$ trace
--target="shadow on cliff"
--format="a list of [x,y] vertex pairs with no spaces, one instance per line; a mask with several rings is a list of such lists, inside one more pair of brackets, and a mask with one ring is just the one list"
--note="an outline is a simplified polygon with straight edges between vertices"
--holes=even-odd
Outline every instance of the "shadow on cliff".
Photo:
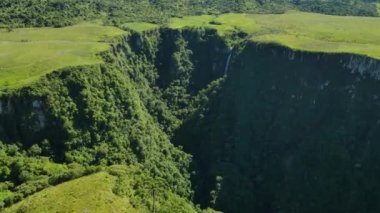
[[378,182],[380,178],[380,143],[380,82],[376,79],[379,62],[362,57],[349,55],[295,52],[275,45],[262,45],[248,44],[238,57],[234,59],[229,75],[220,91],[210,99],[206,105],[185,122],[175,136],[175,141],[194,155],[193,165],[196,172],[193,181],[197,201],[205,206],[211,204],[217,209],[226,212],[379,212],[380,186]]

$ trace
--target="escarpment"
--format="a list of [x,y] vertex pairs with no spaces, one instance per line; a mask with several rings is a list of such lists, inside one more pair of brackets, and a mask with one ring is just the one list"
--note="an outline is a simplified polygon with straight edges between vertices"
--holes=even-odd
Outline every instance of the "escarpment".
[[365,197],[378,197],[377,190],[380,186],[376,181],[380,176],[378,165],[380,146],[378,142],[380,127],[380,110],[379,91],[380,85],[377,77],[378,61],[361,56],[354,56],[347,54],[311,53],[292,50],[278,45],[247,43],[233,60],[228,77],[215,92],[207,103],[202,105],[178,130],[174,141],[184,146],[186,150],[194,155],[194,164],[198,172],[192,183],[198,187],[196,191],[198,202],[204,205],[211,205],[226,212],[249,212],[253,209],[258,212],[360,212],[371,211],[378,208],[376,201]]
[[3,94],[0,98],[0,140],[6,143],[19,143],[26,149],[36,144],[41,146],[47,142],[54,152],[41,154],[52,157],[56,162],[74,162],[94,165],[143,164],[152,176],[162,178],[174,193],[190,199],[194,194],[195,202],[226,212],[320,212],[364,212],[380,208],[376,199],[366,199],[366,197],[378,198],[380,171],[378,167],[380,147],[380,84],[379,79],[380,61],[368,57],[346,54],[316,53],[293,50],[282,46],[244,41],[232,47],[213,29],[187,29],[177,30],[162,28],[142,33],[134,32],[118,39],[107,52],[101,53],[105,64],[65,68],[50,74],[34,85]]

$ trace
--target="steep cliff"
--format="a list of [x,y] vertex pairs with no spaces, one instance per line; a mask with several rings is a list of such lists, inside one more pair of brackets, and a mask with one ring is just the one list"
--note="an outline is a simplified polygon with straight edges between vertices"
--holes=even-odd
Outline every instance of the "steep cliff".
[[73,67],[53,72],[34,85],[4,94],[0,98],[0,140],[8,144],[19,143],[25,151],[36,145],[43,147],[40,155],[52,157],[56,163],[78,163],[84,165],[101,165],[106,166],[118,164],[139,165],[153,178],[164,180],[165,189],[190,200],[194,193],[195,203],[227,212],[377,212],[380,208],[378,202],[380,185],[376,182],[380,177],[378,162],[380,147],[377,141],[380,137],[380,61],[363,56],[344,54],[312,53],[293,50],[273,44],[260,44],[244,40],[244,34],[235,34],[240,42],[231,46],[212,29],[189,29],[177,30],[162,28],[142,33],[135,32],[121,38],[113,44],[109,51],[101,54],[105,63],[100,65]]
[[379,61],[361,56],[342,54],[310,53],[295,51],[276,45],[247,43],[234,58],[228,77],[205,104],[185,122],[177,133],[175,141],[185,147],[185,151],[193,153],[199,175],[194,178],[194,185],[198,187],[196,193],[199,202],[205,205],[211,205],[226,212],[375,212],[380,208],[376,200],[380,197],[378,192],[380,185],[376,182],[380,177],[378,162],[380,145],[378,141],[380,129],[380,85],[378,79]]
[[[121,164],[128,165],[137,165],[155,179],[164,182],[162,190],[168,190],[186,199],[190,199],[192,195],[190,184],[190,156],[170,142],[171,135],[192,109],[187,108],[195,95],[211,81],[223,75],[224,59],[227,47],[223,40],[213,30],[191,29],[182,31],[166,29],[162,29],[143,33],[132,33],[118,39],[107,52],[101,53],[105,63],[100,65],[69,67],[49,74],[37,83],[21,89],[5,92],[0,96],[0,140],[6,144],[19,144],[21,150],[40,150],[36,155],[50,157],[58,164],[75,163],[82,165],[105,166]],[[28,183],[29,179],[17,178],[24,181],[16,182],[16,177],[24,175],[18,171],[14,171],[10,164],[6,169],[12,174],[4,176],[1,181],[15,182],[15,185],[9,186],[7,190],[16,192],[18,185]],[[19,197],[11,200],[5,197],[7,205],[44,187],[36,187]]]

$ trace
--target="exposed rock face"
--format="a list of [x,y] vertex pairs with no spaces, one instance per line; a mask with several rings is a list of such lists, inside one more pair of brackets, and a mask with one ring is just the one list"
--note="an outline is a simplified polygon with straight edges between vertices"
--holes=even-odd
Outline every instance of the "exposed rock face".
[[46,133],[54,129],[51,122],[46,114],[47,108],[44,107],[45,104],[43,99],[36,97],[31,96],[26,93],[25,94],[19,95],[4,96],[0,98],[0,140],[7,142],[12,142],[16,141],[25,143],[25,145],[31,145],[37,141],[41,141],[47,137]]
[[45,128],[46,124],[46,117],[43,110],[43,102],[39,100],[33,100],[32,102],[32,106],[36,115],[37,120],[35,124],[35,131],[38,131]]
[[11,99],[7,99],[5,100],[0,100],[0,115],[3,114],[7,114],[12,112],[13,108],[11,101]]
[[345,60],[344,59],[343,64],[344,66],[349,69],[353,72],[358,72],[362,74],[363,75],[368,75],[372,78],[379,80],[380,80],[380,61],[378,60],[362,56],[356,56],[352,55],[348,57],[350,58]]

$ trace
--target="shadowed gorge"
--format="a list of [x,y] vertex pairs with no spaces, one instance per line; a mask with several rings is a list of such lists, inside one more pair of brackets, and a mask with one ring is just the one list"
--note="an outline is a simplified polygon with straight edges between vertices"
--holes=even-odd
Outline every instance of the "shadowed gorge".
[[[249,212],[253,209],[259,212],[372,212],[379,207],[376,201],[368,198],[378,197],[376,181],[379,177],[377,166],[379,146],[377,142],[379,135],[379,108],[378,80],[369,73],[360,74],[345,66],[353,56],[334,54],[317,54],[298,52],[274,45],[257,45],[249,43],[234,60],[233,65],[228,77],[210,101],[181,126],[176,139],[185,149],[194,154],[195,164],[199,170],[200,177],[194,178],[198,182],[200,202],[206,203],[213,200],[216,209],[221,209],[227,212]],[[215,198],[209,195],[211,190],[215,190]],[[220,188],[214,188],[218,183]]]
[[[83,1],[49,0],[45,1],[21,0],[14,4],[5,0],[0,5],[0,39],[0,79],[0,212],[107,212],[214,213],[218,212],[299,213],[307,212],[362,213],[380,212],[380,143],[380,32],[376,27],[380,22],[375,1],[343,1],[339,0],[317,1],[258,1],[254,0],[224,1],[134,1],[120,0],[113,2],[107,0]],[[18,28],[31,26],[48,26],[43,28]],[[44,15],[36,16],[41,9]]]
[[[35,156],[40,155],[49,157],[58,163],[85,165],[81,170],[86,171],[86,167],[106,166],[118,164],[139,165],[147,175],[163,181],[164,186],[157,186],[158,190],[168,189],[178,196],[182,196],[184,202],[192,196],[189,170],[190,156],[169,142],[173,132],[194,109],[188,108],[198,92],[213,80],[223,75],[228,49],[222,38],[218,37],[215,30],[186,30],[182,31],[163,29],[140,34],[135,32],[117,39],[108,52],[101,53],[106,64],[66,68],[52,73],[35,84],[5,94],[1,97],[0,110],[0,140],[8,144],[18,143],[21,154],[13,154],[5,149],[4,156],[8,156],[12,159],[21,155]],[[38,173],[27,175],[13,167],[11,160],[5,164],[7,171],[2,181],[10,181],[17,177],[21,180],[13,186],[7,186],[10,194],[4,198],[5,205],[9,205],[51,184],[54,173],[44,174],[45,180],[44,185],[36,187],[34,181],[38,177]],[[18,186],[31,187],[30,191],[25,192]],[[90,172],[79,172],[73,178]],[[141,202],[148,210],[153,207]],[[151,196],[148,192],[142,199],[146,199]],[[71,173],[62,179],[70,179]],[[28,151],[24,155],[22,149]],[[169,206],[161,206],[170,210]],[[203,56],[208,53],[209,58]]]
[[[365,197],[377,197],[377,149],[380,95],[377,91],[380,86],[377,73],[379,63],[375,60],[347,54],[310,53],[291,50],[277,45],[257,44],[250,41],[237,44],[232,50],[215,31],[200,29],[179,30],[161,29],[121,37],[103,57],[107,64],[66,69],[50,74],[41,82],[1,98],[1,139],[5,142],[19,141],[26,150],[36,144],[42,147],[47,141],[51,149],[42,155],[52,156],[57,162],[78,163],[91,165],[136,164],[142,164],[150,175],[165,178],[172,190],[180,195],[189,195],[190,191],[186,166],[189,162],[186,154],[172,145],[169,141],[184,147],[184,151],[193,155],[193,162],[190,168],[193,172],[192,183],[196,203],[227,212],[248,212],[252,209],[261,212],[320,212],[317,206],[336,212],[367,212],[378,208],[377,203]],[[183,165],[178,164],[178,159],[183,159]],[[228,68],[228,76],[223,76]]]

